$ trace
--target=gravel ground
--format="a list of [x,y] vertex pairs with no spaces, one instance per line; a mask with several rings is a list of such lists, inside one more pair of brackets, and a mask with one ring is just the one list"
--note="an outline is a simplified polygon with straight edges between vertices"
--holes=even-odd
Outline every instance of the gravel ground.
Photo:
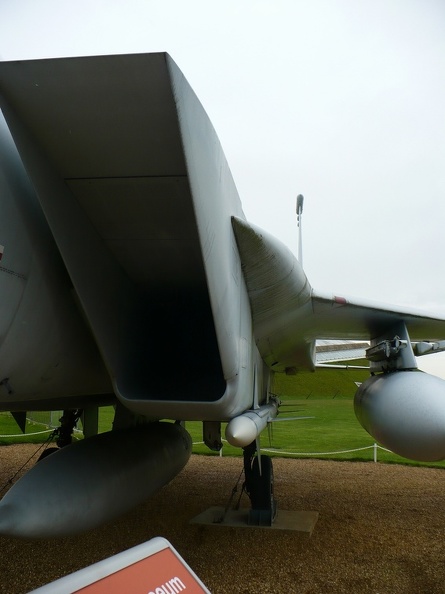
[[[293,532],[190,525],[187,521],[212,505],[225,505],[241,471],[241,459],[193,456],[185,470],[169,485],[148,502],[118,520],[84,535],[57,540],[26,541],[0,537],[0,594],[23,594],[43,584],[156,536],[163,536],[170,541],[214,594],[303,593],[443,594],[445,590],[445,508],[444,504],[445,472],[440,469],[416,468],[384,464],[275,459],[275,492],[281,509],[320,511],[320,517],[311,537]],[[37,446],[22,445],[0,447],[0,484],[1,486]],[[243,494],[242,508],[249,504]]]

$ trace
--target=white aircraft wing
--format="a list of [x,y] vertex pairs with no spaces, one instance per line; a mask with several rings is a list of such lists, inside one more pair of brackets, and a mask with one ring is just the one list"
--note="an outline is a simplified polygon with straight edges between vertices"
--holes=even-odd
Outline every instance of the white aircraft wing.
[[[422,341],[428,344],[439,341],[445,337],[445,319],[409,308],[386,305],[368,300],[325,294],[313,290],[300,264],[287,247],[263,230],[241,219],[233,217],[232,223],[239,251],[251,306],[256,343],[263,358],[273,370],[293,373],[301,369],[313,369],[316,363],[315,340],[370,340],[372,346],[386,340]],[[410,343],[410,355],[404,362],[401,368],[415,368],[416,364]],[[431,352],[441,347],[437,344],[430,348]]]
[[445,318],[432,315],[427,312],[401,306],[395,306],[358,298],[326,294],[314,290],[311,297],[313,313],[313,331],[317,338],[336,339],[356,339],[369,340],[381,334],[388,327],[402,322],[406,324],[411,339],[418,341],[436,341],[445,338]]

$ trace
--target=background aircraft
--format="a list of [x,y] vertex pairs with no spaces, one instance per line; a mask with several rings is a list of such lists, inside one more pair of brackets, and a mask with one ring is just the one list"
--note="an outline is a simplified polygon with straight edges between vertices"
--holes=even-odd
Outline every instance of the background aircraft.
[[[192,441],[179,422],[200,419],[206,444],[216,451],[221,446],[220,423],[227,420],[226,438],[243,449],[247,486],[254,508],[274,520],[271,460],[254,456],[259,433],[278,414],[279,402],[272,397],[274,374],[315,368],[315,339],[355,339],[371,341],[367,354],[373,376],[358,389],[354,405],[360,422],[381,444],[406,457],[421,460],[445,459],[445,382],[418,371],[415,356],[444,350],[445,320],[412,311],[313,291],[300,263],[280,241],[246,221],[228,165],[208,117],[179,69],[167,54],[161,53],[43,60],[0,63],[1,149],[0,206],[2,257],[0,269],[0,408],[19,414],[27,410],[64,409],[59,444],[68,445],[75,421],[82,415],[87,438],[42,460],[13,487],[0,503],[0,533],[29,537],[57,536],[86,530],[127,510],[174,477],[189,459]],[[112,432],[96,436],[98,406],[106,404],[117,406]]]

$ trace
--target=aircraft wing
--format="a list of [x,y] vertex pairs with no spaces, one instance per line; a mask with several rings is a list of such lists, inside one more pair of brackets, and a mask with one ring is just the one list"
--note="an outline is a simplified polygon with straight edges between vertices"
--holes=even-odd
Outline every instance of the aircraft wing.
[[427,312],[401,306],[394,306],[359,298],[331,295],[313,290],[311,298],[314,318],[313,331],[317,338],[336,339],[360,339],[369,340],[379,335],[389,326],[393,326],[403,321],[406,325],[411,339],[418,341],[436,341],[445,338],[445,318],[432,315]]
[[[316,361],[315,344],[316,339],[335,340],[362,340],[371,341],[371,345],[386,340],[392,340],[397,336],[403,340],[432,343],[445,338],[445,319],[409,308],[386,305],[368,300],[320,293],[312,289],[300,264],[290,250],[265,231],[243,220],[233,218],[232,223],[241,257],[243,271],[251,304],[256,342],[263,357],[273,370],[293,373],[300,369],[313,369]],[[416,367],[415,360],[411,359],[403,364]],[[431,352],[442,347],[431,347]]]

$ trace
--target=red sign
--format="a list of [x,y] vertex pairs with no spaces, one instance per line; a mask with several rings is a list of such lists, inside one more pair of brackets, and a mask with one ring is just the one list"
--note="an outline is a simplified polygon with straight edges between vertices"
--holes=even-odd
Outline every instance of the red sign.
[[177,594],[184,591],[188,594],[202,594],[206,592],[198,583],[194,577],[171,549],[167,548],[127,567],[75,592],[74,594],[117,594],[131,592],[131,594]]
[[179,594],[183,592],[187,594],[210,594],[210,592],[167,540],[161,537],[157,537],[149,541],[62,578],[35,590],[31,594]]

